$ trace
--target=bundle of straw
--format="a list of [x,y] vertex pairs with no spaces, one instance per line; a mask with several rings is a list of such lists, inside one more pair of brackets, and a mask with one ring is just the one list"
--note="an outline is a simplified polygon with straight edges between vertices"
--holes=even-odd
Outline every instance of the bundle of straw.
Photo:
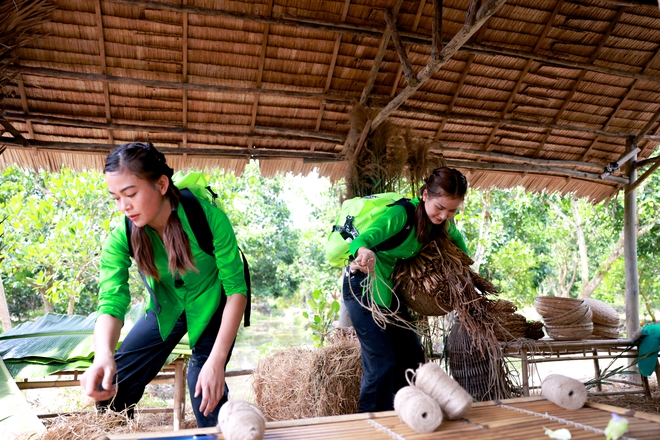
[[393,274],[394,290],[407,306],[419,314],[427,315],[432,306],[438,307],[438,316],[454,310],[464,329],[482,353],[488,351],[489,347],[498,346],[493,323],[491,300],[485,295],[495,295],[499,292],[494,285],[469,268],[474,261],[448,239],[438,238],[424,247],[417,256],[397,263]]
[[317,349],[310,349],[294,347],[287,350],[280,351],[260,361],[258,367],[253,374],[253,389],[255,397],[255,403],[268,421],[298,419],[357,413],[362,371],[360,345],[355,341],[339,339],[335,344]]

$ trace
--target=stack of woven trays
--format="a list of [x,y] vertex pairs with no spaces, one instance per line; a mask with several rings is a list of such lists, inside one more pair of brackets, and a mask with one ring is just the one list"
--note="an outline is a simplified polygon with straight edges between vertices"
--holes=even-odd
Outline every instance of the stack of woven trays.
[[595,299],[587,298],[584,303],[588,304],[593,314],[592,320],[594,328],[590,339],[619,339],[619,329],[620,319],[618,314],[614,308],[603,302]]
[[545,323],[545,328],[549,337],[555,340],[566,341],[587,339],[592,335],[594,327],[592,320],[593,314],[588,304],[582,299],[545,296],[539,296],[534,300],[534,305],[538,313],[542,316]]
[[543,337],[542,323],[538,322],[534,322],[528,323],[525,317],[516,313],[517,307],[511,301],[499,299],[492,304],[494,321],[500,325],[495,325],[495,333],[498,340],[507,341],[521,338],[538,339]]

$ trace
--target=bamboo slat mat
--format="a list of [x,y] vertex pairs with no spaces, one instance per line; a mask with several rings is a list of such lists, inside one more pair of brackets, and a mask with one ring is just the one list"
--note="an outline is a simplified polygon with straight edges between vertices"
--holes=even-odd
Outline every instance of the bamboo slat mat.
[[[476,403],[463,419],[456,421],[445,421],[432,433],[418,434],[401,421],[394,411],[267,423],[264,440],[316,440],[327,439],[368,440],[392,440],[460,439],[464,438],[489,440],[510,439],[546,439],[544,427],[554,430],[562,428],[568,428],[574,439],[604,439],[603,431],[611,418],[611,413],[617,413],[630,420],[626,439],[660,439],[660,416],[601,404],[590,403],[578,410],[565,410],[540,397],[531,397],[507,400]],[[215,433],[214,427],[170,432],[109,435],[110,440],[163,439]],[[217,439],[224,440],[223,436],[219,434]]]

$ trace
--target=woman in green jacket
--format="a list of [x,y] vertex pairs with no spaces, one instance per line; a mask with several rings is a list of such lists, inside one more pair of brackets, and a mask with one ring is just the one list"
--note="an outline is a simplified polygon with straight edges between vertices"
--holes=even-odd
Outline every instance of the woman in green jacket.
[[[425,361],[423,351],[415,332],[400,325],[387,323],[383,329],[375,321],[371,311],[373,304],[389,313],[394,311],[404,320],[410,320],[409,314],[393,294],[391,275],[398,260],[413,257],[435,237],[447,237],[467,254],[467,249],[461,234],[450,221],[463,201],[467,190],[467,179],[458,170],[442,167],[434,170],[420,190],[422,196],[410,201],[415,207],[414,226],[409,236],[400,246],[388,251],[373,251],[374,247],[396,234],[406,225],[407,215],[405,207],[397,204],[389,207],[371,226],[350,243],[350,255],[355,258],[345,270],[342,293],[345,304],[361,345],[363,371],[358,412],[384,411],[393,409],[394,394],[405,385],[405,369],[416,367]],[[368,274],[371,282],[369,290],[364,285]]]
[[[243,265],[231,224],[223,212],[204,200],[199,200],[213,234],[214,256],[206,254],[198,244],[186,214],[179,204],[180,194],[172,182],[173,170],[166,164],[165,157],[150,143],[131,143],[120,146],[108,156],[104,170],[109,191],[119,210],[132,222],[129,247],[126,222],[122,222],[108,237],[101,254],[100,286],[98,316],[95,327],[95,354],[93,363],[80,380],[85,393],[96,401],[98,406],[119,411],[132,408],[140,399],[146,386],[158,373],[181,338],[188,333],[192,354],[188,369],[188,382],[192,405],[199,426],[216,426],[219,408],[229,398],[224,374],[247,301]],[[124,318],[130,304],[128,270],[131,263],[131,247],[138,268],[144,275],[153,292],[146,315],[135,324],[115,353]]]

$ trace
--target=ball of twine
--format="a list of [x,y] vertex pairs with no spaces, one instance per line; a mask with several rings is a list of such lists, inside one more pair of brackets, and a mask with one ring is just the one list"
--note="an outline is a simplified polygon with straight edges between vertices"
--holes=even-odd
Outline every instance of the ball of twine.
[[587,390],[583,383],[575,379],[557,374],[551,374],[542,383],[542,393],[548,400],[564,409],[571,410],[579,409],[583,407],[587,399]]
[[262,440],[265,432],[265,418],[259,409],[255,406],[245,401],[232,399],[223,405],[219,412],[218,420],[219,422],[217,426],[222,433],[225,440]]
[[445,415],[451,420],[455,420],[460,418],[470,410],[473,400],[472,396],[444,371],[439,364],[432,362],[428,362],[417,369],[415,375],[415,385],[421,390],[432,397],[437,401]]
[[394,409],[398,416],[411,428],[419,433],[428,433],[432,432],[442,423],[443,417],[442,411],[438,403],[433,398],[414,386],[407,386],[400,389],[396,394],[394,400]]

